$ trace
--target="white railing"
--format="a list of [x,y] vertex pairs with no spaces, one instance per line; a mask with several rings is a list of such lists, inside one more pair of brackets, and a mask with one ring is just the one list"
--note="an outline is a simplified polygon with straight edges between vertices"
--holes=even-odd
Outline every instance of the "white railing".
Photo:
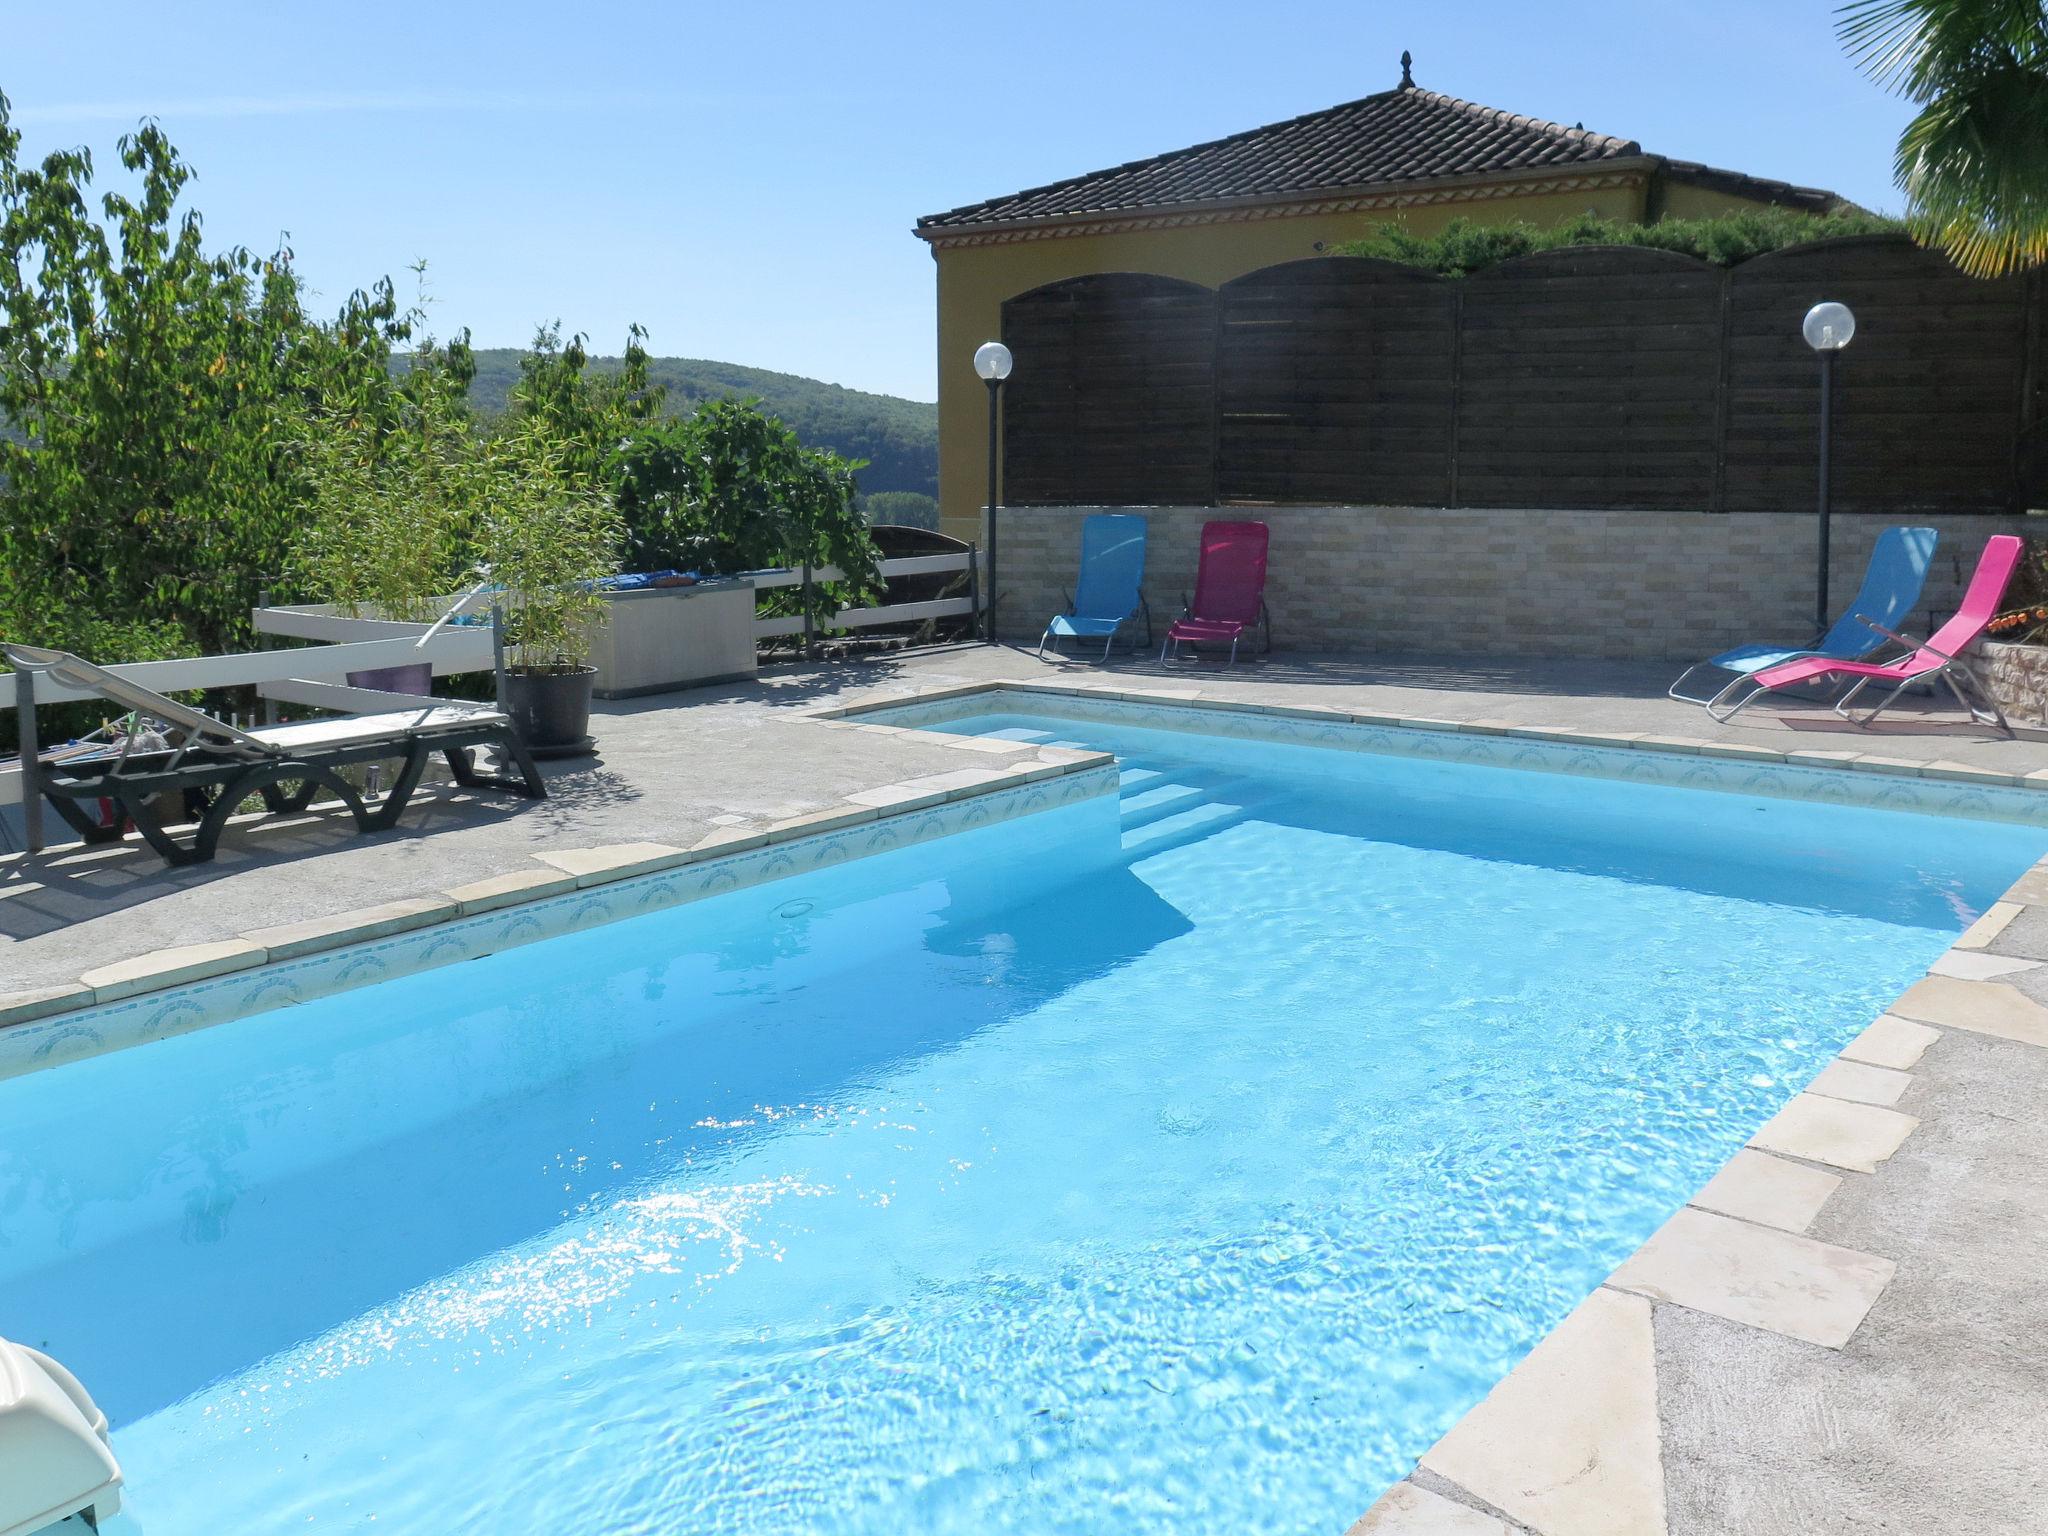
[[[830,629],[858,629],[941,618],[977,616],[982,606],[984,561],[975,550],[961,553],[897,558],[880,561],[877,569],[883,577],[964,573],[969,577],[969,592],[964,596],[873,607],[843,609],[817,624]],[[835,566],[791,568],[745,573],[757,592],[845,580],[845,573]],[[754,626],[757,640],[807,633],[814,622],[801,615],[757,619]]]

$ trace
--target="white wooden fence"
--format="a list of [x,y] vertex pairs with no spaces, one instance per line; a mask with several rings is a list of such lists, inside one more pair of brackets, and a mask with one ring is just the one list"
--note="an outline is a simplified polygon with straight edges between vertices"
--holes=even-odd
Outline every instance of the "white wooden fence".
[[[882,560],[877,567],[882,577],[966,573],[970,590],[963,596],[875,607],[844,609],[822,623],[828,628],[859,629],[949,617],[977,616],[982,605],[984,560],[975,551]],[[757,591],[803,586],[845,580],[845,573],[835,566],[751,572],[746,575]],[[754,626],[757,640],[807,633],[812,623],[801,615],[757,619]]]

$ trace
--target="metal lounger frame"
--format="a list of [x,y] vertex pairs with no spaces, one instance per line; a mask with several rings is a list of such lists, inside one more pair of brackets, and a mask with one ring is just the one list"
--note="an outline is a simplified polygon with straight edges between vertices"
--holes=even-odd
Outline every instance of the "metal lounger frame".
[[[1138,607],[1118,621],[1119,630],[1133,618],[1142,618],[1145,638],[1140,646],[1134,639],[1132,650],[1133,655],[1149,650],[1154,635],[1148,603],[1141,593]],[[1052,627],[1049,623],[1039,642],[1037,654],[1042,659],[1048,642],[1052,642],[1055,656],[1061,654]],[[1112,629],[1105,637],[1101,660],[1106,661],[1109,657],[1117,631]],[[1063,593],[1068,612],[1060,616],[1072,617],[1073,600],[1071,593]]]
[[[1271,635],[1270,612],[1265,601],[1261,596],[1258,622],[1261,632],[1262,641],[1259,654],[1268,656],[1271,652]],[[1176,661],[1180,656],[1180,646],[1185,642],[1173,639],[1170,625],[1168,638],[1162,645],[1159,661],[1164,664],[1169,658],[1169,652]],[[1239,634],[1233,637],[1228,665],[1234,665],[1244,629],[1250,625],[1241,627]],[[1181,617],[1190,617],[1189,604],[1185,598]]]
[[[1858,613],[1857,619],[1885,636],[1891,642],[1908,648],[1907,656],[1924,651],[1940,659],[1938,664],[1899,679],[1878,704],[1859,717],[1852,710],[1853,700],[1877,678],[1859,677],[1832,706],[1833,712],[1853,724],[1867,727],[1910,687],[1942,681],[1973,722],[1995,726],[2008,737],[2013,731],[1998,702],[1972,666],[1964,658],[1942,651],[1925,641],[1916,641],[1867,616]],[[1711,703],[1708,711],[1718,723],[1727,723],[1746,706],[1774,690],[1757,686],[1726,710],[1718,713]],[[1988,705],[1988,713],[1971,702],[1958,682],[1959,676]]]
[[[546,797],[545,784],[526,749],[507,721],[491,719],[390,738],[362,740],[315,751],[249,760],[184,749],[42,765],[43,794],[59,815],[89,844],[111,842],[123,835],[125,818],[169,864],[183,866],[212,860],[226,825],[246,797],[259,794],[271,813],[302,811],[318,788],[330,790],[349,808],[361,832],[380,831],[395,825],[418,785],[430,757],[443,755],[457,783],[470,788],[501,788],[535,799]],[[373,808],[337,770],[340,766],[403,757],[404,763],[390,789]],[[205,805],[188,842],[173,837],[149,802],[168,792]],[[490,745],[503,754],[513,771],[483,772],[474,764],[473,749]],[[122,814],[103,826],[86,813],[82,801],[112,800]]]

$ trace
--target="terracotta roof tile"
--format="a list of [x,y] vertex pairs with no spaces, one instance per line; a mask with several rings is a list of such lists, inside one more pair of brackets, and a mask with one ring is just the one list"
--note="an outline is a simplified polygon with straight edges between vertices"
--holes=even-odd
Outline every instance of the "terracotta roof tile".
[[1421,88],[1408,86],[1213,141],[929,216],[918,221],[920,232],[1128,211],[1189,203],[1229,201],[1477,175],[1535,167],[1574,165],[1641,155],[1638,143],[1477,105]]
[[1668,180],[1735,195],[1746,199],[1823,215],[1851,204],[1836,193],[1709,166],[1696,162],[1668,159],[1662,163],[1662,172]]

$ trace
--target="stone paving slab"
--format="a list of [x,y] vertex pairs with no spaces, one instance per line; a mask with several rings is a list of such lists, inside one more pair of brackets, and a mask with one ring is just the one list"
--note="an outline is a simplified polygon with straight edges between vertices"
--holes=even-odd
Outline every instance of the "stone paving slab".
[[1794,1233],[1806,1232],[1829,1197],[1840,1187],[1843,1178],[1828,1171],[1743,1148],[1688,1202],[1694,1207]]
[[1516,1530],[1504,1520],[1408,1482],[1398,1483],[1350,1531],[1347,1536],[1517,1536]]
[[1681,1210],[1610,1277],[1610,1286],[1830,1348],[1846,1345],[1894,1274],[1893,1261],[1706,1211]]
[[1750,1138],[1750,1147],[1847,1170],[1867,1173],[1893,1154],[1918,1125],[1912,1116],[1877,1106],[1852,1103],[1809,1092],[1798,1094]]
[[1852,1102],[1887,1107],[1896,1105],[1912,1081],[1909,1073],[1876,1065],[1838,1058],[1827,1065],[1809,1086],[1808,1092]]
[[1908,1070],[1917,1065],[1928,1046],[1941,1037],[1938,1030],[1887,1014],[1877,1019],[1843,1049],[1841,1054],[1844,1058],[1899,1070]]
[[1525,1526],[1560,1536],[1662,1536],[1666,1532],[1650,1303],[1606,1288],[1595,1291],[1422,1458],[1422,1467]]
[[1932,974],[1909,990],[1893,1007],[1902,1017],[1954,1029],[1962,1029],[2048,1047],[2048,1008],[2010,985],[1989,981],[1966,980]]

